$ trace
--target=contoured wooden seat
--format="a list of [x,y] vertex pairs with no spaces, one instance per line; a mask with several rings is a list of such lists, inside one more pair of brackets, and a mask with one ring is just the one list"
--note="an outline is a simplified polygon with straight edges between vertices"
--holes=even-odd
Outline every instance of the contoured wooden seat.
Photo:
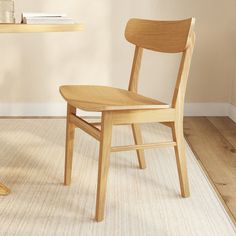
[[[67,119],[66,140],[65,163],[65,175],[64,184],[68,186],[71,182],[71,176],[74,134],[75,127],[79,127],[99,141],[100,143],[98,166],[97,199],[96,197],[96,221],[102,221],[104,217],[105,198],[108,172],[109,168],[110,153],[121,151],[136,150],[140,168],[143,169],[146,167],[144,156],[144,149],[148,148],[165,147],[174,147],[181,192],[182,197],[189,197],[189,187],[188,183],[184,140],[183,131],[183,120],[184,100],[189,70],[195,39],[195,35],[193,30],[194,18],[175,21],[158,21],[138,19],[132,19],[128,21],[125,32],[125,36],[128,41],[135,45],[135,50],[128,90],[120,89],[102,86],[93,86],[65,85],[60,87],[60,92],[67,102]],[[167,53],[180,53],[182,54],[174,92],[172,98],[171,104],[165,104],[159,101],[138,94],[138,78],[142,57],[143,49]],[[160,122],[170,127],[172,131],[173,140],[156,143],[143,144],[139,123],[149,123],[151,122]],[[128,125],[132,126],[135,145],[121,146],[111,147],[112,129],[113,125]],[[88,111],[98,111],[102,113],[101,120],[101,129],[97,128],[97,124],[89,123],[76,115],[76,108],[82,109]]]
[[62,95],[69,104],[80,109],[88,111],[95,111],[99,112],[111,110],[136,109],[141,109],[162,108],[167,108],[170,106],[157,100],[140,95],[135,92],[129,91],[122,89],[104,86],[70,85],[66,86],[61,86],[60,91]]

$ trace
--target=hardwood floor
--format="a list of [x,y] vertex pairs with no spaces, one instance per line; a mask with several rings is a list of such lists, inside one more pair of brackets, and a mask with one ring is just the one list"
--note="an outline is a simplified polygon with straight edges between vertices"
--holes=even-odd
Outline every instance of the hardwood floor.
[[229,117],[184,117],[184,129],[185,137],[192,150],[205,170],[209,178],[215,187],[219,194],[221,199],[233,221],[236,222],[236,124]]

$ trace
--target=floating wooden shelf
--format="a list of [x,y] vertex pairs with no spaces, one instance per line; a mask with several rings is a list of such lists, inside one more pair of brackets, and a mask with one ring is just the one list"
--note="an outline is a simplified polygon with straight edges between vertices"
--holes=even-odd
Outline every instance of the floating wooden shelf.
[[43,32],[66,32],[79,31],[83,31],[83,25],[81,24],[0,24],[0,33],[24,33]]

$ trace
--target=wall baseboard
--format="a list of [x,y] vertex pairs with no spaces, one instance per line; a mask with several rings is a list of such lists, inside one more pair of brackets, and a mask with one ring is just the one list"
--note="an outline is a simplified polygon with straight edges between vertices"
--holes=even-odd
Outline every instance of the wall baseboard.
[[0,103],[0,116],[65,116],[66,114],[66,103]]
[[[66,116],[66,103],[62,102],[63,103],[0,103],[0,116]],[[185,116],[228,116],[236,122],[236,107],[228,103],[185,103]],[[78,115],[85,116],[99,116],[101,113],[95,112],[78,111]]]
[[231,104],[229,104],[229,115],[228,115],[235,123],[236,121],[236,107]]
[[[0,103],[0,116],[66,116],[66,112],[67,106],[65,102],[59,102],[57,103]],[[97,116],[100,114],[97,112],[92,112],[80,111],[79,110],[78,115],[87,116]]]
[[185,103],[185,108],[184,115],[187,116],[229,116],[229,105],[231,104],[225,103]]

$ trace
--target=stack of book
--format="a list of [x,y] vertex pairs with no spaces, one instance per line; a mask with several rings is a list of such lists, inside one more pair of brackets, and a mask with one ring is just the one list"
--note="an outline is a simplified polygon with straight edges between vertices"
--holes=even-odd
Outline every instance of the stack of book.
[[20,23],[29,24],[71,24],[75,23],[72,18],[67,17],[66,14],[58,14],[50,13],[52,14],[44,13],[22,13],[22,22]]
[[15,23],[14,10],[14,1],[10,0],[0,0],[0,23]]

